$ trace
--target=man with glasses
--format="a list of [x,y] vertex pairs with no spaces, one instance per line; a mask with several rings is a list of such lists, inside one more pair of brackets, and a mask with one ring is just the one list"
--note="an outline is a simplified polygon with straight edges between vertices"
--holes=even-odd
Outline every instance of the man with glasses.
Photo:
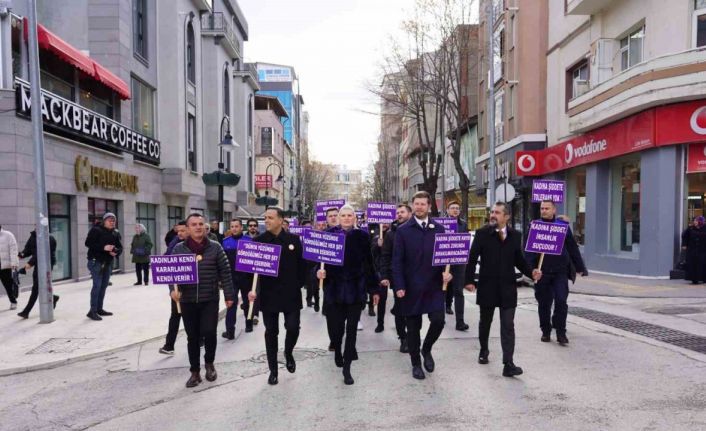
[[259,235],[259,231],[258,220],[252,218],[247,220],[247,228],[248,230],[247,235],[251,237],[252,238],[254,238]]

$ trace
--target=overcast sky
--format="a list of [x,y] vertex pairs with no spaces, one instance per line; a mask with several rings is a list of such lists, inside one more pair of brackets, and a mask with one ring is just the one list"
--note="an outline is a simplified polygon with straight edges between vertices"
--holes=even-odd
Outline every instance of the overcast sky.
[[295,68],[300,79],[300,87],[310,119],[309,141],[311,155],[324,162],[343,164],[357,168],[366,168],[376,155],[375,144],[379,131],[379,117],[361,111],[379,112],[378,102],[366,89],[366,84],[379,75],[379,63],[388,44],[389,36],[398,32],[400,23],[414,4],[414,0],[238,0],[249,24],[249,39],[244,48],[246,62],[256,61],[290,65]]

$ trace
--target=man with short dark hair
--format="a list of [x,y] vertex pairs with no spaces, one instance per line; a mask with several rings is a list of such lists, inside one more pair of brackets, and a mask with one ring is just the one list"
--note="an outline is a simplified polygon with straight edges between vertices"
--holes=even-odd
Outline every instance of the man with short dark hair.
[[247,235],[251,237],[252,238],[254,238],[259,235],[259,227],[258,222],[255,218],[251,218],[247,220]]
[[[221,244],[224,238],[224,235],[220,233],[220,225],[219,220],[213,218],[210,222],[210,227],[209,231],[215,236],[215,240],[219,242]],[[209,238],[212,239],[214,238]]]
[[166,247],[167,245],[168,247],[173,240],[173,239],[177,237],[178,226],[179,224],[180,223],[176,223],[167,233],[164,238]]
[[[435,370],[435,364],[431,352],[443,329],[445,316],[445,295],[441,284],[452,281],[452,275],[443,272],[443,267],[432,266],[435,238],[436,234],[444,232],[444,228],[430,220],[429,213],[431,205],[431,196],[426,191],[420,191],[413,196],[412,203],[414,217],[398,228],[394,240],[392,263],[393,288],[399,301],[395,306],[395,313],[405,317],[406,322],[408,347],[412,365],[412,374],[415,379],[424,379],[425,375],[422,367],[421,352],[424,368],[430,373]],[[431,323],[422,345],[420,335],[423,314],[427,314]]]
[[283,222],[282,226],[284,230],[288,232],[289,231],[289,227],[290,223],[287,219],[284,219]]
[[92,278],[92,285],[90,301],[90,309],[87,315],[89,319],[96,321],[102,320],[102,316],[111,316],[113,313],[106,311],[103,307],[104,299],[111,275],[113,259],[118,257],[123,252],[123,247],[120,240],[120,236],[115,234],[116,218],[115,214],[108,212],[103,215],[103,220],[102,224],[92,227],[87,236],[85,241],[85,245],[88,249],[87,256],[87,265]]
[[338,208],[334,207],[332,207],[325,210],[326,222],[327,228],[331,228],[337,226],[338,226],[338,216],[339,212]]
[[[230,221],[230,226],[231,236],[223,240],[222,246],[228,258],[232,278],[237,300],[237,292],[240,291],[242,300],[242,308],[245,319],[245,332],[249,333],[253,331],[253,321],[247,319],[248,309],[248,303],[247,296],[251,288],[252,278],[249,273],[240,272],[235,270],[237,255],[238,243],[241,241],[252,241],[252,238],[243,234],[243,225],[240,219],[235,218]],[[225,325],[226,331],[222,333],[223,337],[233,341],[235,335],[235,329],[237,317],[237,307],[231,307],[226,314]],[[258,315],[257,302],[254,307],[253,316]]]
[[[159,349],[159,353],[167,355],[173,355],[175,343],[179,329],[181,318],[181,314],[179,314],[175,301],[170,300],[171,310],[168,326],[168,331],[164,346]],[[185,240],[187,236],[187,228],[185,220],[181,220],[175,225],[177,229],[177,236],[172,239],[164,255],[171,255],[175,246]]]
[[[456,320],[456,330],[461,331],[467,331],[470,326],[464,322],[464,308],[465,304],[464,291],[464,281],[466,264],[460,265],[451,265],[451,273],[454,278],[453,282],[447,287],[446,298],[446,314],[454,314],[451,308],[453,302]],[[447,206],[447,215],[452,218],[456,219],[457,223],[456,233],[468,233],[468,226],[465,220],[461,216],[461,209],[460,204],[456,201],[450,201]]]
[[[487,364],[489,354],[488,341],[495,308],[500,308],[501,341],[504,367],[502,376],[511,377],[522,374],[523,370],[513,363],[515,341],[514,318],[517,305],[517,282],[515,278],[515,267],[525,275],[537,281],[541,278],[541,271],[532,269],[525,260],[522,248],[522,234],[509,226],[508,222],[510,218],[508,204],[499,201],[491,209],[489,224],[477,230],[471,247],[469,261],[466,269],[465,288],[471,292],[477,290],[476,301],[480,308],[479,336],[480,350],[478,361],[481,364]],[[480,257],[480,271],[476,283],[476,267]]]

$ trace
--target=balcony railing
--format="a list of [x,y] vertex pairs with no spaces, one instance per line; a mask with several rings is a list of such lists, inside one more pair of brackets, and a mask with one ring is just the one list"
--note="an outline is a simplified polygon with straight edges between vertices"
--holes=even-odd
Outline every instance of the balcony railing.
[[220,12],[213,13],[206,13],[201,16],[201,32],[204,37],[215,37],[219,41],[225,41],[223,45],[225,48],[233,58],[241,58],[238,41],[227,16]]

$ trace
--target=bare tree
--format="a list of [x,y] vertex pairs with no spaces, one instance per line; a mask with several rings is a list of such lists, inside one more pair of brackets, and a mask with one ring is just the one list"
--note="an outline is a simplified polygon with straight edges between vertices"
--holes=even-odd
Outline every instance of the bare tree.
[[308,218],[312,219],[315,209],[315,202],[328,193],[329,186],[334,174],[331,170],[329,166],[318,161],[310,159],[306,156],[302,170],[302,187],[306,192],[304,195],[304,213]]

